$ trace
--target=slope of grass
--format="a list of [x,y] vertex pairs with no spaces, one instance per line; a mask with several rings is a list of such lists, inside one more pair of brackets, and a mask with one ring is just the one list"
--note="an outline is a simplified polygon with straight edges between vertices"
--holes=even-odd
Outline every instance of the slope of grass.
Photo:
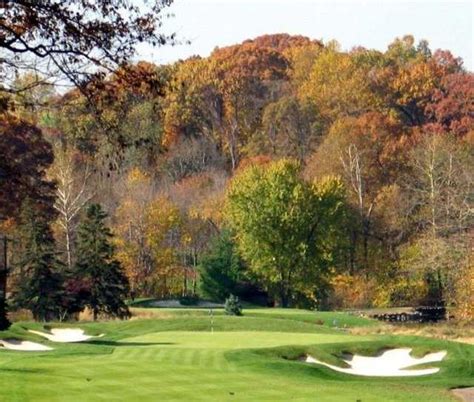
[[[414,337],[392,336],[353,336],[345,331],[313,323],[316,313],[307,311],[271,309],[246,310],[246,317],[214,316],[214,332],[210,332],[210,318],[206,310],[193,310],[185,314],[162,308],[159,314],[153,319],[74,324],[94,334],[105,333],[104,337],[90,342],[78,344],[54,344],[28,332],[26,328],[42,328],[39,323],[17,323],[6,333],[0,333],[1,338],[13,336],[41,342],[54,347],[54,351],[29,353],[0,350],[0,401],[166,401],[171,400],[194,401],[328,401],[454,401],[447,388],[463,385],[474,385],[473,374],[474,346]],[[334,372],[324,367],[302,363],[291,359],[307,352],[336,362],[340,351],[360,351],[373,354],[383,346],[414,345],[418,353],[444,349],[448,350],[447,360],[440,363],[441,372],[432,376],[404,379],[377,379],[351,376]],[[327,322],[335,319],[347,325],[373,325],[369,320],[337,313],[325,313]]]
[[[325,312],[294,309],[272,308],[260,308],[244,308],[244,313],[245,317],[265,318],[290,320],[329,327],[347,328],[356,327],[367,327],[379,325],[379,322],[356,315],[338,312]],[[180,316],[207,317],[210,313],[210,309],[194,308],[190,307],[182,308],[162,308],[144,307],[141,303],[139,307],[133,309],[138,316],[147,313],[151,316],[159,317]],[[225,311],[219,308],[211,310],[214,316],[225,316]]]
[[310,323],[317,323],[329,327],[337,327],[342,328],[374,326],[380,324],[376,321],[355,315],[337,312],[327,312],[277,308],[269,309],[265,309],[251,309],[246,312],[246,316],[257,317],[267,317],[298,321]]

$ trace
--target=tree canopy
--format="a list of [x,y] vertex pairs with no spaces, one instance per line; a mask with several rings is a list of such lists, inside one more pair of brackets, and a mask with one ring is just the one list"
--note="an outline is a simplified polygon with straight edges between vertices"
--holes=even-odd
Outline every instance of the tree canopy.
[[234,178],[228,191],[226,208],[229,222],[235,230],[240,252],[252,271],[263,280],[270,292],[278,296],[282,306],[286,307],[300,297],[316,300],[321,298],[321,291],[324,287],[326,275],[329,271],[335,251],[338,223],[344,212],[344,190],[342,184],[336,179],[328,179],[321,183],[309,184],[299,177],[300,166],[292,160],[282,160],[265,166],[252,165],[241,172]]
[[[112,71],[131,58],[136,52],[136,45],[142,43],[149,43],[156,47],[174,39],[173,37],[160,32],[164,9],[171,4],[173,0],[137,1],[131,2],[123,0],[97,0],[93,1],[57,0],[34,1],[28,0],[3,0],[0,5],[1,14],[0,21],[0,41],[2,90],[14,90],[8,84],[18,72],[31,71],[47,78],[53,74],[70,81],[79,87],[89,80],[92,74],[97,74],[97,68]],[[21,92],[29,87],[14,88]]]

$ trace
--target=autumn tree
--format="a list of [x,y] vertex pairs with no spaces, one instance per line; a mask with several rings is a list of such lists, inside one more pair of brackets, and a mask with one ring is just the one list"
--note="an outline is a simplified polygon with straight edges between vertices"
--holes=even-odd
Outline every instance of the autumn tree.
[[55,89],[53,85],[46,80],[48,79],[37,73],[31,72],[27,72],[15,78],[12,84],[12,90],[13,94],[9,97],[10,103],[10,108],[13,109],[16,115],[29,122],[36,125],[41,125],[45,112],[47,112],[55,95]]
[[265,103],[268,98],[269,82],[286,79],[287,60],[279,53],[271,49],[245,45],[226,48],[216,50],[211,57],[210,69],[222,103],[219,110],[215,110],[213,125],[223,141],[223,146],[229,154],[233,171],[237,167],[240,157],[240,149],[259,125],[260,117],[258,111]]
[[117,246],[117,258],[122,264],[130,281],[131,287],[134,294],[150,296],[151,295],[167,296],[178,293],[182,288],[185,267],[179,255],[189,237],[185,237],[185,228],[186,216],[176,205],[165,196],[154,191],[150,177],[138,169],[133,169],[128,175],[125,192],[127,196],[123,198],[117,210],[115,230],[117,237],[115,241]]
[[163,161],[162,169],[173,181],[177,182],[196,175],[203,174],[207,171],[219,169],[224,169],[225,165],[225,159],[219,151],[214,141],[206,137],[194,138],[182,138],[169,149]]
[[[169,147],[177,143],[183,138],[194,138],[202,134],[207,134],[207,130],[211,130],[211,126],[210,117],[206,116],[205,112],[207,108],[205,102],[215,102],[215,92],[212,86],[206,84],[208,74],[207,71],[207,61],[199,57],[193,57],[185,61],[176,63],[173,67],[172,77],[169,81],[166,87],[163,116],[164,134],[163,143],[165,147]],[[211,107],[216,108],[211,103]]]
[[454,285],[454,300],[455,308],[454,310],[456,318],[468,321],[474,319],[474,266],[473,262],[474,260],[472,250],[466,254],[467,255],[464,261],[461,263],[460,268],[457,273]]
[[[385,191],[385,186],[390,186],[398,175],[403,169],[403,154],[397,150],[402,149],[403,139],[399,126],[380,113],[371,112],[357,117],[349,117],[341,118],[332,124],[321,145],[309,160],[306,169],[306,175],[311,178],[321,178],[329,174],[337,174],[344,180],[347,190],[348,200],[352,207],[354,220],[352,225],[348,227],[352,245],[350,249],[349,265],[352,271],[356,269],[369,269],[372,264],[369,260],[370,243],[375,239],[378,243],[382,238],[381,233],[377,233],[375,222],[380,195]],[[358,244],[362,245],[360,258],[357,251]]]
[[68,143],[96,160],[98,166],[103,170],[116,170],[136,165],[146,167],[154,164],[162,149],[161,96],[167,78],[167,68],[140,61],[135,65],[125,65],[104,78],[89,84],[87,88],[89,95],[85,96],[78,90],[70,91],[55,103],[55,111],[52,115],[52,127],[61,131]]
[[455,139],[440,135],[428,135],[423,137],[417,145],[411,150],[408,162],[410,173],[404,177],[404,186],[409,195],[412,207],[413,215],[419,227],[432,233],[433,237],[442,236],[447,236],[467,230],[473,224],[472,203],[472,173],[474,169],[472,165],[473,157],[473,147],[469,142],[459,143]]
[[158,293],[161,297],[179,294],[183,289],[183,284],[185,272],[183,269],[182,262],[179,257],[179,250],[183,244],[184,236],[183,226],[185,217],[178,207],[167,198],[163,197],[158,197],[149,204],[146,213],[147,221],[149,222],[146,235],[149,244],[152,250],[155,263],[155,269],[151,278],[153,286],[154,293]]
[[274,49],[249,42],[244,44],[217,49],[206,59],[195,58],[179,65],[168,96],[169,104],[165,111],[165,137],[168,143],[183,135],[205,136],[214,140],[228,157],[232,170],[236,168],[241,157],[242,150],[251,136],[260,125],[261,115],[260,111],[271,99],[274,88],[280,82],[286,80],[288,63],[284,56]]
[[331,43],[323,50],[319,54],[311,68],[306,80],[299,90],[300,96],[313,102],[321,117],[326,127],[339,118],[347,116],[357,116],[376,109],[378,102],[378,96],[371,88],[368,78],[370,71],[373,67],[370,62],[364,63],[357,62],[356,58],[346,53],[340,51],[338,43]]
[[317,120],[318,116],[317,112],[312,104],[307,102],[301,102],[296,98],[291,96],[281,98],[277,101],[267,105],[263,114],[262,121],[264,136],[259,133],[255,136],[262,141],[263,153],[267,152],[277,156],[290,157],[303,161],[314,147],[321,132],[320,127]]
[[410,150],[405,173],[401,176],[400,189],[404,194],[404,202],[397,205],[398,213],[407,215],[410,235],[403,244],[399,245],[400,258],[398,263],[404,274],[414,283],[422,281],[424,294],[418,294],[418,302],[425,304],[445,304],[452,307],[456,302],[456,285],[460,280],[461,268],[468,252],[473,220],[471,194],[472,176],[471,171],[472,145],[441,134],[426,135]]
[[388,48],[383,57],[383,63],[377,70],[372,72],[370,83],[372,89],[381,99],[381,110],[401,122],[407,127],[418,127],[428,123],[432,112],[429,106],[438,95],[443,85],[442,82],[447,75],[454,74],[461,72],[461,61],[453,57],[449,52],[437,51],[432,54],[426,41],[420,41],[417,46],[414,39],[410,34],[401,38],[397,38]]
[[1,158],[0,163],[0,221],[10,218],[18,217],[21,206],[27,197],[38,206],[45,214],[54,215],[53,203],[55,186],[53,182],[47,180],[46,171],[53,161],[53,154],[51,145],[45,140],[40,129],[10,114],[7,113],[0,115],[0,154],[8,157]]
[[331,178],[316,184],[311,184],[299,178],[299,165],[291,160],[282,160],[263,167],[254,165],[243,171],[234,178],[228,191],[226,209],[229,222],[235,230],[240,252],[250,269],[284,308],[298,300],[314,302],[316,298],[321,298],[326,279],[331,266],[333,254],[338,242],[337,237],[338,224],[344,211],[344,190],[340,181]]
[[[225,188],[228,182],[228,176],[223,170],[215,170],[191,176],[174,183],[168,192],[170,199],[183,211],[187,213],[188,217],[188,223],[195,222],[200,229],[192,229],[191,232],[195,232],[193,238],[201,238],[208,240],[208,236],[217,233],[222,225],[222,205],[224,196]],[[197,248],[202,249],[202,246]]]
[[321,47],[323,46],[321,42],[317,40],[313,40],[307,37],[300,35],[292,35],[284,33],[279,34],[272,34],[262,35],[253,39],[250,39],[243,42],[244,45],[253,45],[259,47],[264,47],[272,49],[277,51],[283,54],[291,49],[299,48],[307,46],[314,45],[317,47]]
[[441,82],[439,86],[432,95],[430,100],[426,105],[425,110],[428,120],[425,126],[425,131],[429,132],[448,133],[461,137],[473,132],[474,130],[474,118],[472,114],[472,99],[474,99],[474,74],[469,72],[459,72],[446,75],[441,78]]
[[[295,47],[287,47],[284,52],[285,57],[289,60],[289,64],[291,67],[288,72],[290,80],[289,82],[292,92],[298,94],[300,88],[308,81],[308,72],[312,70],[313,66],[324,47],[322,43],[317,40],[307,44],[302,44]],[[304,97],[304,93],[300,95]]]
[[[464,278],[460,277],[469,254],[470,248],[468,237],[464,236],[440,237],[433,237],[432,233],[427,232],[420,235],[410,243],[403,246],[401,252],[400,264],[411,280],[421,279],[424,283],[424,292],[418,295],[417,303],[425,305],[445,305],[450,307],[463,300],[463,293],[459,291],[459,284],[463,283],[469,287],[468,276]],[[466,269],[465,274],[470,275]],[[467,291],[464,295],[469,294]]]
[[[0,3],[1,16],[0,21],[0,61],[1,81],[0,92],[13,93],[20,97],[37,86],[51,85],[57,80],[63,84],[72,84],[86,98],[81,101],[94,111],[89,116],[92,125],[99,125],[116,147],[110,153],[117,152],[117,146],[123,146],[123,141],[120,135],[114,136],[116,124],[111,127],[97,98],[98,94],[103,93],[107,75],[113,72],[116,75],[121,73],[122,79],[137,87],[143,85],[150,75],[130,72],[129,62],[136,53],[136,46],[145,42],[155,47],[174,41],[174,36],[159,33],[164,16],[163,11],[171,4],[173,0],[136,1],[130,2],[121,0],[89,1],[64,1],[50,0],[38,2],[26,0],[14,1],[7,0]],[[11,109],[10,102],[2,96],[0,110]],[[20,74],[27,74],[31,79],[21,81],[15,78]]]
[[183,294],[196,294],[199,278],[198,267],[203,257],[207,252],[212,238],[219,235],[222,227],[222,213],[225,189],[228,179],[225,172],[217,170],[187,177],[175,183],[168,191],[169,199],[180,209],[182,218],[181,223],[181,240],[178,244],[177,252],[183,268]]
[[139,169],[135,168],[130,171],[126,177],[123,189],[124,197],[121,199],[115,214],[115,223],[114,230],[116,234],[115,243],[117,247],[117,258],[121,263],[125,270],[130,282],[131,290],[134,294],[142,294],[146,295],[149,291],[149,284],[155,268],[153,252],[147,240],[147,236],[149,223],[147,217],[147,208],[152,201],[154,193],[150,177],[145,173]]
[[136,46],[141,43],[147,43],[153,46],[159,46],[173,40],[173,36],[168,36],[159,32],[163,18],[163,10],[171,4],[172,0],[141,1],[133,2],[108,0],[104,1],[59,1],[51,0],[36,2],[25,0],[5,1],[1,3],[2,16],[0,20],[0,42],[2,81],[4,91],[22,91],[22,88],[14,88],[9,84],[19,71],[40,72],[47,76],[56,75],[80,87],[95,74],[113,70],[130,59],[136,52]]

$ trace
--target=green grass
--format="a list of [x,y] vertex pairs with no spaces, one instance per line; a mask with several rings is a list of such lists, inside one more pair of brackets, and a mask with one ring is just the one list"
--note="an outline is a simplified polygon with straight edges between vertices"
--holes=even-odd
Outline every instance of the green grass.
[[[194,401],[355,401],[456,401],[448,391],[450,387],[474,385],[474,346],[416,337],[390,336],[353,336],[343,329],[332,327],[336,319],[338,327],[351,327],[377,325],[373,321],[340,313],[317,313],[308,311],[273,309],[245,309],[245,317],[229,317],[215,311],[213,332],[210,331],[210,318],[207,310],[191,309],[148,309],[156,315],[150,319],[74,324],[94,334],[105,333],[105,337],[92,342],[77,344],[62,344],[50,343],[35,335],[27,332],[26,328],[42,328],[39,323],[18,323],[0,336],[4,338],[12,336],[44,343],[54,347],[54,351],[33,353],[0,350],[0,401],[167,401],[171,400]],[[335,372],[327,368],[303,363],[294,359],[306,353],[337,364],[339,354],[344,351],[360,352],[372,354],[387,346],[413,346],[416,354],[439,350],[448,350],[448,357],[439,364],[440,372],[432,376],[413,378],[375,378],[357,377]]]

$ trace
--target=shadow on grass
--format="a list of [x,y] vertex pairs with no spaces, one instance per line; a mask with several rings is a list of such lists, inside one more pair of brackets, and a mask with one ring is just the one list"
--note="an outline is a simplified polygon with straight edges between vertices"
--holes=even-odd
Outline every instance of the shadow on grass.
[[92,341],[82,342],[80,343],[92,345],[110,346],[114,347],[127,346],[158,346],[175,345],[175,343],[171,342],[123,342],[117,341],[97,340],[90,340]]

